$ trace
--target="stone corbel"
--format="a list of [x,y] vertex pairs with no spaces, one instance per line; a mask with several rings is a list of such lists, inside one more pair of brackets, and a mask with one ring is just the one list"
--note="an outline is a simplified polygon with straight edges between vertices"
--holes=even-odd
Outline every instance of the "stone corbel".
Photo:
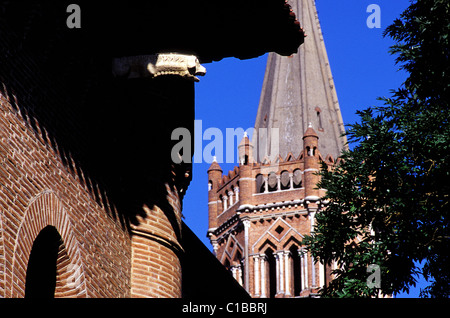
[[173,53],[159,53],[161,54],[148,55],[130,56],[118,58],[114,58],[112,67],[114,76],[124,78],[158,77],[164,75],[177,75],[187,79],[198,82],[199,80],[197,76],[205,76],[206,70],[199,62],[198,58],[193,55],[189,55]]

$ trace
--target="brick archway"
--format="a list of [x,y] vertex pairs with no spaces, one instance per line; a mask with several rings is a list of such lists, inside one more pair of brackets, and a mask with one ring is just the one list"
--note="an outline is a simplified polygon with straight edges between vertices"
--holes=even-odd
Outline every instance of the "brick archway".
[[58,247],[57,266],[57,272],[55,293],[55,297],[88,297],[87,293],[84,272],[78,247],[78,243],[73,233],[73,229],[65,209],[57,196],[50,190],[45,190],[32,199],[29,205],[25,211],[16,235],[14,247],[14,256],[12,262],[12,274],[10,278],[11,292],[11,297],[23,297],[25,292],[25,288],[27,267],[33,244],[36,238],[42,230],[48,226],[53,226],[57,231],[61,237],[63,243]]

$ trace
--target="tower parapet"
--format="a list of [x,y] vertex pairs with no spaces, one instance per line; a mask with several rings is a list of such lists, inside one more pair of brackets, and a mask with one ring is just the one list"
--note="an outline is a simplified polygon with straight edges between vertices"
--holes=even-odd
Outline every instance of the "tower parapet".
[[[217,179],[214,197],[210,196],[210,227],[208,235],[213,245],[216,256],[253,297],[315,297],[320,287],[324,286],[330,277],[330,268],[316,262],[302,244],[303,237],[314,231],[315,215],[325,203],[321,199],[326,191],[317,187],[320,177],[318,173],[323,162],[331,169],[335,163],[333,158],[337,158],[346,146],[346,138],[341,136],[345,131],[316,9],[314,0],[288,0],[293,10],[303,23],[302,27],[308,35],[296,54],[285,56],[269,53],[262,91],[254,128],[253,142],[255,150],[246,135],[239,146],[239,167]],[[267,150],[267,157],[261,156],[261,150]]]
[[[208,170],[209,184],[208,200],[209,212],[209,227],[208,234],[217,257],[233,274],[238,281],[255,297],[270,297],[313,296],[325,282],[323,266],[314,263],[310,257],[306,258],[302,252],[301,242],[304,235],[310,235],[314,214],[323,204],[320,198],[325,194],[324,189],[317,189],[318,174],[322,161],[332,168],[334,163],[330,154],[324,159],[317,147],[319,137],[313,128],[309,126],[303,137],[303,148],[296,158],[290,153],[284,158],[278,156],[274,161],[254,162],[251,152],[253,146],[246,135],[239,144],[240,164],[224,176],[219,164],[214,160]],[[277,267],[283,266],[284,275],[278,272],[277,285],[283,278],[285,287],[270,287],[270,282],[262,282],[262,269],[267,275],[271,271],[277,271]],[[294,269],[302,259],[305,264],[301,269]],[[303,286],[298,282],[299,276],[303,275]],[[260,284],[266,284],[263,295]],[[285,265],[276,265],[277,260]]]

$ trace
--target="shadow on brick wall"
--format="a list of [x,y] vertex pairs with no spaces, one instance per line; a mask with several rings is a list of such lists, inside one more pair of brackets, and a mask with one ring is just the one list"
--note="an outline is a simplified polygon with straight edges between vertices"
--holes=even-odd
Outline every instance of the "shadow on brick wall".
[[101,45],[102,39],[95,40],[95,32],[87,32],[88,26],[79,30],[70,30],[65,25],[67,2],[1,1],[0,6],[0,39],[5,45],[0,46],[0,77],[2,93],[13,97],[15,108],[28,118],[31,127],[38,133],[43,134],[68,169],[79,175],[99,204],[114,205],[108,212],[126,228],[137,221],[137,215],[144,216],[142,208],[144,204],[151,208],[156,205],[164,211],[176,230],[176,212],[166,199],[167,193],[166,184],[172,189],[186,187],[190,180],[189,165],[174,165],[170,157],[171,149],[174,143],[170,138],[172,130],[177,127],[186,127],[192,131],[194,114],[194,90],[193,83],[169,76],[163,78],[123,80],[113,78],[111,68],[112,60],[111,51]]

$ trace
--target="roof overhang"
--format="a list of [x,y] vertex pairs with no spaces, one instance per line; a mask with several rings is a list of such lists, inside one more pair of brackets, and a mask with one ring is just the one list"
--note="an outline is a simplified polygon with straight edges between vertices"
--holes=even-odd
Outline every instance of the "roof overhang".
[[271,51],[284,55],[289,55],[296,52],[304,37],[303,31],[290,6],[285,0],[209,0],[135,1],[131,0],[120,4],[109,5],[106,15],[103,8],[93,7],[92,14],[97,8],[103,11],[90,16],[89,22],[92,26],[106,42],[104,47],[109,47],[111,52],[117,56],[127,56],[147,54],[162,52],[177,52],[197,55],[202,63],[218,60],[227,57],[236,57],[242,59],[252,58]]
[[[144,55],[166,52],[173,52],[197,55],[201,64],[229,57],[244,59],[256,57],[268,52],[275,52],[285,56],[295,53],[304,39],[304,34],[289,4],[284,0],[177,0],[165,1],[147,0],[107,1],[80,0],[76,2],[81,10],[81,29],[71,29],[67,27],[66,21],[71,11],[67,12],[67,6],[74,1],[66,0],[40,1],[28,1],[24,0],[0,5],[5,15],[6,23],[20,34],[24,34],[31,47],[39,46],[56,36],[58,45],[64,45],[68,42],[80,42],[90,51],[113,57]],[[32,26],[32,30],[26,30],[27,25]]]

